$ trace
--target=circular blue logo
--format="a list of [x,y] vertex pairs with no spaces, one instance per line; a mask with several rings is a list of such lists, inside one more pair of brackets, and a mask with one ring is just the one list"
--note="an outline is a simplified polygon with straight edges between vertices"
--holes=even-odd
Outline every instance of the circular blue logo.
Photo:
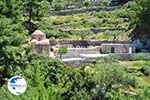
[[16,76],[12,77],[10,80],[9,78],[8,85],[8,89],[12,94],[16,95],[20,95],[25,92],[25,91],[27,87],[27,85],[25,79],[20,76]]

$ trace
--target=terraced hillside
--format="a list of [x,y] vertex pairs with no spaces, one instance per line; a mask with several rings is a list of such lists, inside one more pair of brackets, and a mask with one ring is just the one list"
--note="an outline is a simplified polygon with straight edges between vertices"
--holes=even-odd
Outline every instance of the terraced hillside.
[[[128,35],[129,31],[127,31],[129,24],[128,12],[125,8],[125,4],[124,6],[120,6],[116,7],[116,6],[109,7],[105,7],[105,9],[97,10],[87,11],[80,13],[72,14],[60,15],[59,13],[59,16],[50,16],[49,18],[45,18],[45,21],[42,21],[42,23],[39,23],[41,27],[40,28],[46,33],[48,37],[55,37],[55,39],[72,39],[74,40],[87,39],[110,40],[121,40],[121,41],[125,40],[129,40]],[[110,9],[110,8],[113,10],[107,10]],[[112,8],[116,8],[114,9],[112,9]]]

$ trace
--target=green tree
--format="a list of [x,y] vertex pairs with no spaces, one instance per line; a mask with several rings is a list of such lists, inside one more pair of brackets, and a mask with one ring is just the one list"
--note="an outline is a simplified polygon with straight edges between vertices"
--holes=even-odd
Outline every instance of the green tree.
[[35,24],[35,21],[40,21],[44,18],[42,17],[47,17],[49,15],[50,3],[49,1],[45,0],[27,0],[29,1],[24,0],[23,3],[24,3],[23,7],[24,5],[24,10],[23,8],[24,14],[23,12],[24,16],[24,26],[27,27],[25,28],[29,30],[29,34],[33,33],[38,27],[39,26]]
[[150,27],[149,29],[150,23],[150,18],[149,20],[150,14],[149,15],[150,9],[150,0],[136,0],[133,2],[129,3],[128,7],[130,10],[131,11],[130,16],[131,23],[130,25],[130,29],[133,29],[131,36],[133,38],[148,39],[150,38],[149,32],[150,34]]
[[52,7],[56,10],[60,10],[64,8],[65,6],[64,2],[65,4],[64,0],[54,0],[52,3]]
[[67,53],[67,47],[65,46],[60,46],[58,50],[58,54],[60,55],[60,59],[62,60],[62,55]]
[[109,6],[112,0],[101,0],[101,5],[104,6]]
[[28,17],[28,22],[31,22],[31,20],[41,20],[41,18],[47,16],[49,12],[50,4],[47,0],[30,0],[28,1],[24,1],[25,5],[24,5],[26,9],[23,9],[27,12],[25,12],[29,18]]
[[84,5],[87,9],[90,4],[90,0],[84,0]]
[[21,20],[21,16],[23,15],[23,7],[24,9],[23,4],[24,4],[22,0],[1,0],[0,3],[0,15],[2,15],[8,18],[11,18],[13,22],[17,22]]
[[24,62],[25,58],[24,53],[25,55],[25,48],[23,47],[23,43],[25,43],[25,37],[26,37],[25,33],[27,32],[20,23],[16,24],[14,24],[12,20],[9,18],[3,17],[5,16],[0,16],[0,25],[1,23],[0,30],[0,53],[1,51],[0,58],[0,65],[3,70],[3,71],[0,72],[0,80],[3,81],[5,77],[9,77],[13,71],[18,66],[24,66],[26,62]]

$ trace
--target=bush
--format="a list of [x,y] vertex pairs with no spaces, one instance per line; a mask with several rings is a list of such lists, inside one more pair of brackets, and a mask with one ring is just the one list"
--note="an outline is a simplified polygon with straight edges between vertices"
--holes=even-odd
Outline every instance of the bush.
[[57,19],[53,21],[53,24],[56,25],[64,24],[64,20],[62,19]]
[[49,38],[54,37],[56,39],[63,39],[69,37],[69,33],[62,32],[60,29],[54,29],[51,28],[47,29],[42,29],[43,32],[45,32],[47,37]]
[[111,2],[111,0],[101,0],[101,5],[104,6],[109,6]]
[[118,63],[119,61],[119,56],[105,56],[107,57],[103,57],[97,58],[96,62],[98,63],[107,64]]
[[91,14],[99,18],[108,18],[109,14],[106,13],[108,12],[102,11],[98,12],[95,12]]
[[60,10],[64,8],[65,6],[64,1],[62,0],[54,0],[52,3],[52,7],[56,10]]
[[143,100],[150,100],[150,94],[149,96],[150,92],[150,87],[146,88],[140,93],[140,99]]
[[124,86],[128,86],[129,85],[133,87],[136,87],[138,84],[134,76],[130,74],[125,74],[123,77],[123,81],[122,81],[124,84]]
[[[138,95],[127,94],[118,92],[110,91],[112,92],[107,93],[108,99],[110,100],[138,100],[138,96]],[[136,99],[136,98],[137,98],[137,99]]]
[[[137,82],[135,78],[135,77],[130,74],[126,72],[126,67],[123,66],[117,63],[111,63],[113,62],[108,59],[108,62],[107,59],[103,59],[101,62],[101,59],[97,61],[95,65],[93,65],[96,69],[96,74],[95,72],[94,77],[97,82],[100,86],[102,88],[106,90],[106,91],[111,90],[116,90],[120,88],[125,88],[129,86],[135,87],[137,86]],[[106,63],[107,62],[109,63]]]
[[88,7],[90,5],[90,1],[88,0],[84,0],[84,2],[83,2],[85,7]]
[[134,61],[139,60],[150,60],[150,54],[144,53],[139,53],[135,54],[132,54],[130,60]]
[[115,25],[124,23],[124,20],[120,18],[109,18],[109,21],[108,19],[107,24],[111,24]]
[[142,73],[147,76],[150,76],[150,65],[146,65],[142,67],[141,70]]

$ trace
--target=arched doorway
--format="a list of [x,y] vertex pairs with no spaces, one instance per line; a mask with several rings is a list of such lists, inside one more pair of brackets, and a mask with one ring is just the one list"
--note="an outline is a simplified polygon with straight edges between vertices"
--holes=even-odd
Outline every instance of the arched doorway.
[[128,53],[128,48],[127,47],[123,47],[122,53]]
[[111,53],[115,53],[115,48],[113,47],[111,47]]

